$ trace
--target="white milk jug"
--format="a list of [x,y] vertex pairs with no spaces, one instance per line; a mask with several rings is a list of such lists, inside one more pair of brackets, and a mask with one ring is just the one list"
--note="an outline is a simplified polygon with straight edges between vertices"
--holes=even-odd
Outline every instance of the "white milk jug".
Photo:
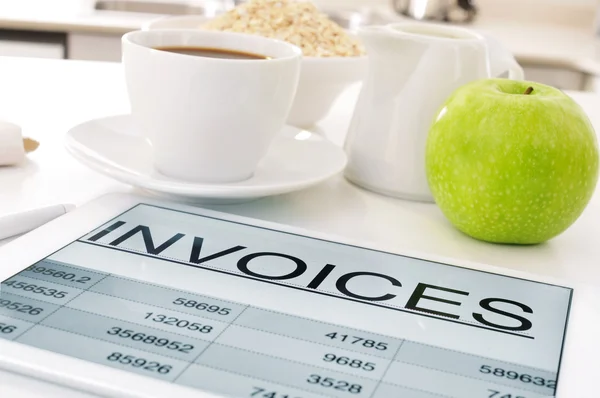
[[358,32],[366,47],[369,60],[368,74],[359,96],[346,140],[345,147],[349,159],[345,174],[346,178],[358,185],[373,191],[406,199],[433,202],[426,178],[425,165],[425,148],[428,131],[435,116],[443,103],[455,89],[474,80],[499,76],[507,72],[510,79],[523,80],[523,71],[511,54],[492,39],[463,28],[422,23],[398,23],[385,26],[374,26],[361,28]]

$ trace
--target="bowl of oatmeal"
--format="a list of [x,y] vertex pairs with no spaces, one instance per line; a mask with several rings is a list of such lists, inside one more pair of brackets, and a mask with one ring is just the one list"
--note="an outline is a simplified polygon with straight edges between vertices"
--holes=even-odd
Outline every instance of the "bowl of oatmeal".
[[309,2],[293,0],[250,0],[211,19],[204,16],[185,16],[161,18],[148,24],[144,29],[159,29],[188,28],[197,23],[197,28],[210,30],[254,34],[285,41],[298,46],[303,52],[302,67],[296,96],[287,121],[291,125],[306,128],[314,125],[327,115],[335,101],[349,85],[362,81],[365,74],[367,61],[364,47],[356,36],[348,32]]

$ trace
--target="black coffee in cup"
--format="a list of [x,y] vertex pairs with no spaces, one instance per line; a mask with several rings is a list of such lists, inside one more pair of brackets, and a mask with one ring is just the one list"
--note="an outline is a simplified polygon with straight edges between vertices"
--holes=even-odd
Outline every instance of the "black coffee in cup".
[[269,57],[257,54],[233,50],[218,48],[192,47],[173,46],[167,47],[155,47],[156,50],[171,52],[180,54],[213,58],[249,60],[263,60],[271,58]]

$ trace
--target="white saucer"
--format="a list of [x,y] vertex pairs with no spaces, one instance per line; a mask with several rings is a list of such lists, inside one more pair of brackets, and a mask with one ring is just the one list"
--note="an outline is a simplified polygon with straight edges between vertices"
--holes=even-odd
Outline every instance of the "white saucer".
[[133,125],[130,115],[118,115],[89,121],[74,127],[67,133],[66,148],[80,162],[101,173],[120,181],[161,195],[172,196],[187,200],[217,203],[246,201],[268,196],[286,193],[306,188],[330,178],[344,169],[347,160],[344,150],[319,135],[293,127],[286,126],[275,139],[267,155],[259,164],[253,176],[249,180],[233,183],[216,184],[190,182],[174,179],[161,174],[153,169],[151,144],[141,135]]

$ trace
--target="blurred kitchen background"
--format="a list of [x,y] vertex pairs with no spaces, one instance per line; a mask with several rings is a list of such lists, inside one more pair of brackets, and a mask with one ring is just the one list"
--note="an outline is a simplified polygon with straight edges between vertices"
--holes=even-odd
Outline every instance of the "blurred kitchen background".
[[[319,7],[338,23],[351,30],[363,24],[381,24],[404,19],[433,20],[462,25],[494,36],[511,50],[525,70],[527,78],[549,84],[564,89],[600,92],[600,31],[598,21],[599,0],[313,0]],[[201,14],[209,18],[235,6],[240,0],[0,0],[0,55],[118,62],[120,58],[120,36],[126,32],[142,28],[151,21],[171,15]]]

